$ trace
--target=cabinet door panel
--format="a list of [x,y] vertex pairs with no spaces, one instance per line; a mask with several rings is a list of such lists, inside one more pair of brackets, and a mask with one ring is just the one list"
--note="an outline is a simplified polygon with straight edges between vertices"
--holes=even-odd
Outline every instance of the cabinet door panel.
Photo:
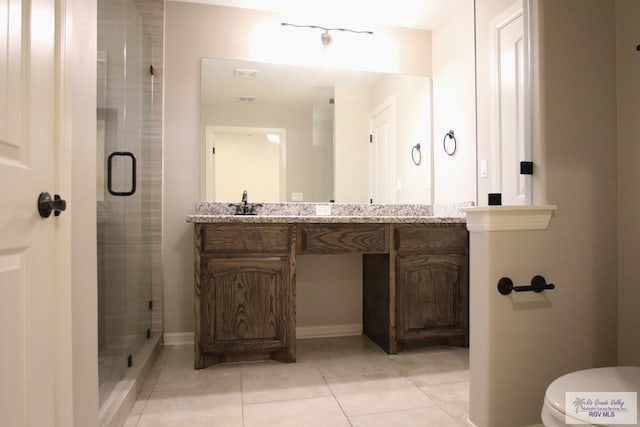
[[216,320],[216,341],[244,339],[272,339],[276,337],[276,326],[277,282],[280,275],[276,272],[246,269],[240,272],[228,272],[218,275],[217,279],[215,304]]
[[465,255],[455,255],[411,256],[397,257],[398,332],[401,339],[426,337],[427,336],[452,336],[458,334],[466,333],[467,314],[468,310],[467,281],[467,259]]
[[284,259],[274,258],[270,259],[229,259],[207,260],[207,274],[204,274],[201,298],[202,310],[202,332],[207,337],[205,341],[209,351],[216,351],[227,344],[237,348],[241,343],[248,351],[252,347],[260,347],[267,342],[280,342],[283,346],[286,340],[283,318],[286,312],[287,286],[286,288],[287,263]]

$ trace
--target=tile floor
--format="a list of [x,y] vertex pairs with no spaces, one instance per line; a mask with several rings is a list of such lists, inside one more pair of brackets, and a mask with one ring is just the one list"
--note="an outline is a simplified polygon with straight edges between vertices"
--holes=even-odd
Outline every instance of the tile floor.
[[290,364],[268,361],[218,365],[199,371],[193,370],[193,346],[164,347],[152,369],[150,374],[126,423],[125,427],[204,426],[228,427],[321,426],[412,426],[450,427],[467,426],[469,393],[468,348],[436,347],[409,350],[397,355],[389,355],[362,336],[297,341],[297,363]]

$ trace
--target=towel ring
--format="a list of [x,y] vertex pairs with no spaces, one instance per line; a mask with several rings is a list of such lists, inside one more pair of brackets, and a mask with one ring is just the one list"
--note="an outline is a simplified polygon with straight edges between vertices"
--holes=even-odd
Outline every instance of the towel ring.
[[[418,143],[412,148],[411,155],[413,163],[417,166],[421,164],[421,159],[422,157],[421,152],[421,148],[420,143]],[[416,155],[417,152],[417,157]]]
[[[443,138],[443,147],[445,152],[450,156],[452,156],[456,154],[458,146],[458,143],[453,130],[448,131]],[[448,136],[449,140],[453,140],[453,146],[451,149],[450,145],[450,141],[446,141]]]

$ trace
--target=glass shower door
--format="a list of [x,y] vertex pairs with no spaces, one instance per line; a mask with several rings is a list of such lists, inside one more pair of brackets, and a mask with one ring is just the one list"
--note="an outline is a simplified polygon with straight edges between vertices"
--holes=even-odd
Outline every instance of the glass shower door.
[[150,84],[150,78],[143,65],[146,47],[143,22],[135,0],[98,0],[98,36],[97,81],[98,85],[97,114],[97,174],[96,181],[98,220],[98,317],[100,405],[104,402],[128,367],[135,363],[136,353],[150,333],[151,323],[151,272],[150,249],[146,243],[145,186],[141,181],[145,167],[143,143],[144,139],[145,113],[150,109],[144,104],[149,102],[146,86]]

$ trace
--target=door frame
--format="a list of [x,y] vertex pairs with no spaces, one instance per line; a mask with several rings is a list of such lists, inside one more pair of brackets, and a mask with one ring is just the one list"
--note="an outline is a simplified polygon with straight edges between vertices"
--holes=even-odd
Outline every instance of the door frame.
[[[396,183],[397,179],[396,154],[396,96],[392,95],[376,106],[369,114],[369,131],[371,140],[369,146],[369,200],[373,200],[374,196],[373,192],[375,179],[374,177],[377,171],[375,161],[375,150],[373,138],[373,123],[375,118],[385,110],[390,109],[393,119],[391,125],[391,133],[392,139],[391,144],[387,145],[387,151],[389,154],[388,162],[389,166],[387,179],[390,179],[392,183],[390,187],[392,190],[392,200],[386,200],[382,203],[395,203],[396,199]],[[376,203],[380,203],[378,200]]]
[[56,45],[58,60],[56,67],[57,115],[56,126],[57,145],[54,149],[59,166],[55,185],[68,201],[68,211],[60,216],[57,229],[56,274],[56,349],[55,354],[56,400],[56,425],[77,426],[95,426],[98,422],[97,292],[96,185],[96,104],[97,0],[57,0],[58,24]]
[[[491,188],[495,191],[502,192],[502,142],[499,137],[500,133],[500,115],[499,70],[499,53],[500,49],[499,38],[499,32],[510,23],[521,16],[523,20],[524,55],[524,68],[523,72],[524,86],[523,100],[524,108],[523,113],[524,117],[523,130],[524,146],[523,159],[532,161],[532,94],[531,33],[531,7],[528,0],[518,0],[491,21],[490,36],[490,44],[493,55],[491,76],[495,84],[491,91],[491,110],[492,114],[491,125],[491,150],[489,172],[491,179]],[[524,175],[524,205],[532,204],[532,175]]]

